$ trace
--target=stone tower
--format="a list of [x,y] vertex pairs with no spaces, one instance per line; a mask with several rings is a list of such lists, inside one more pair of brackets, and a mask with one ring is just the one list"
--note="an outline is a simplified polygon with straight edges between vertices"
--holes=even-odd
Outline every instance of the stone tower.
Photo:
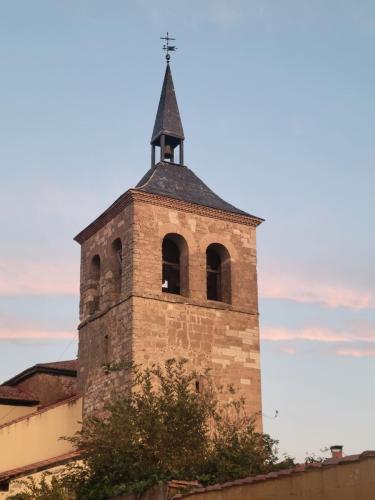
[[[84,414],[89,414],[100,408],[112,390],[121,391],[127,382],[124,370],[105,369],[128,360],[143,366],[164,361],[169,358],[187,358],[192,366],[199,368],[211,367],[214,378],[221,384],[232,384],[246,397],[248,412],[258,416],[258,428],[261,428],[261,403],[256,255],[256,228],[263,220],[236,208],[218,197],[184,164],[183,153],[184,136],[170,68],[167,64],[161,95],[151,142],[151,168],[134,188],[127,191],[74,239],[81,244],[81,270],[79,344],[79,385],[84,397]],[[160,149],[160,161],[155,161],[156,149]],[[175,152],[179,148],[179,163],[175,162]]]

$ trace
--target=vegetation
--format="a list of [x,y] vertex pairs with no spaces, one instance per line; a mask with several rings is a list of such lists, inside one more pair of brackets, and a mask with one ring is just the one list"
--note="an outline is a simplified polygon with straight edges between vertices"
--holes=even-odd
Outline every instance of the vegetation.
[[69,489],[56,477],[49,473],[43,473],[39,482],[32,477],[27,478],[26,480],[18,481],[17,484],[21,488],[21,492],[7,497],[7,500],[73,500],[75,497]]
[[321,463],[325,461],[328,458],[322,454],[329,452],[329,447],[325,447],[320,449],[320,454],[318,455],[315,453],[306,453],[305,462],[305,464],[308,464]]
[[[208,372],[201,374],[187,369],[186,361],[168,360],[164,367],[157,366],[144,371],[134,370],[133,388],[124,394],[114,396],[110,404],[105,407],[105,416],[88,418],[82,430],[69,440],[82,453],[82,465],[71,465],[60,480],[63,489],[74,491],[77,499],[98,500],[129,492],[142,492],[154,484],[172,479],[198,480],[204,484],[220,482],[260,473],[264,473],[292,465],[291,458],[280,462],[277,455],[277,442],[267,435],[254,431],[254,417],[246,415],[244,408],[244,400],[236,397],[235,392],[230,388],[225,391],[214,389]],[[29,496],[18,496],[14,500],[28,500]],[[201,380],[201,390],[197,391],[196,380]],[[53,498],[48,496],[34,496],[31,498]],[[62,496],[55,496],[56,500],[66,499]]]

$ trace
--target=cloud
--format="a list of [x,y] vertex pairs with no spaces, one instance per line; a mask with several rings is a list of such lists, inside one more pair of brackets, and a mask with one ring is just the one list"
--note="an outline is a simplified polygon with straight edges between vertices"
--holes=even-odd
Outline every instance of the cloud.
[[50,328],[49,326],[41,325],[34,321],[21,321],[16,317],[12,316],[0,315],[0,340],[41,340],[45,339],[50,340],[73,339],[76,337],[77,333],[74,329],[70,330],[68,329]]
[[38,340],[47,339],[51,340],[72,339],[75,337],[76,333],[71,331],[51,330],[46,330],[30,328],[25,327],[15,328],[0,327],[0,340]]
[[340,356],[359,357],[375,357],[375,348],[362,348],[358,349],[339,349],[335,351],[336,354]]
[[235,25],[243,16],[249,12],[249,7],[248,3],[241,0],[210,0],[208,4],[209,10],[208,12],[209,16],[214,23],[221,26],[230,27]]
[[287,354],[292,355],[294,355],[296,352],[296,348],[295,348],[291,346],[284,346],[280,348],[280,351]]
[[375,309],[375,292],[368,290],[361,290],[337,284],[319,282],[312,277],[280,274],[266,274],[260,277],[259,284],[259,294],[261,298],[272,299],[283,299],[301,303],[316,304],[320,304],[332,308],[344,308],[353,310],[370,309]]
[[296,341],[300,340],[327,343],[349,343],[358,342],[375,343],[375,328],[363,329],[363,331],[352,331],[338,330],[321,327],[314,327],[310,327],[296,328],[296,329],[280,327],[265,327],[261,329],[261,339],[263,340],[276,342],[291,341]]
[[78,266],[71,262],[63,261],[50,262],[22,259],[2,259],[0,262],[0,296],[31,295],[49,295],[53,294],[78,295],[79,291],[79,275]]
[[367,357],[375,357],[375,324],[368,320],[357,320],[346,321],[344,328],[338,329],[315,325],[305,326],[298,328],[281,327],[277,326],[273,327],[263,327],[260,332],[262,341],[269,342],[275,351],[293,355],[293,354],[306,352],[313,353],[319,353],[319,355],[328,355],[352,357],[358,358]]

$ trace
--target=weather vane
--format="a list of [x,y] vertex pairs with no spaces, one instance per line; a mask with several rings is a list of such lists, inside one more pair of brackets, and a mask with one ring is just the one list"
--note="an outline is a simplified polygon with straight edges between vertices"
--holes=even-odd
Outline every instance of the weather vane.
[[168,65],[169,63],[169,61],[171,57],[169,53],[177,50],[177,48],[178,47],[169,45],[169,42],[175,40],[175,38],[173,38],[169,37],[169,33],[167,31],[166,37],[160,37],[160,39],[164,40],[167,42],[163,45],[163,49],[166,53],[166,60]]

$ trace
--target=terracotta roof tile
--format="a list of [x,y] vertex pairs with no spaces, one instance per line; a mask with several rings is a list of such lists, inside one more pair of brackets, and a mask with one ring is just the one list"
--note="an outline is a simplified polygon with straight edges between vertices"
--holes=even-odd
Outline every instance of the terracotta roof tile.
[[73,451],[68,453],[47,459],[46,460],[27,465],[0,473],[0,483],[13,479],[17,477],[21,477],[25,475],[37,472],[56,466],[63,464],[71,460],[75,459],[79,457],[79,452]]
[[0,404],[5,401],[9,404],[13,403],[20,403],[24,402],[29,404],[38,404],[39,401],[29,394],[16,387],[4,385],[0,387]]
[[47,363],[41,363],[34,366],[41,367],[45,367],[54,369],[71,370],[77,370],[78,361],[79,360],[75,359],[74,360],[70,360],[62,361]]

